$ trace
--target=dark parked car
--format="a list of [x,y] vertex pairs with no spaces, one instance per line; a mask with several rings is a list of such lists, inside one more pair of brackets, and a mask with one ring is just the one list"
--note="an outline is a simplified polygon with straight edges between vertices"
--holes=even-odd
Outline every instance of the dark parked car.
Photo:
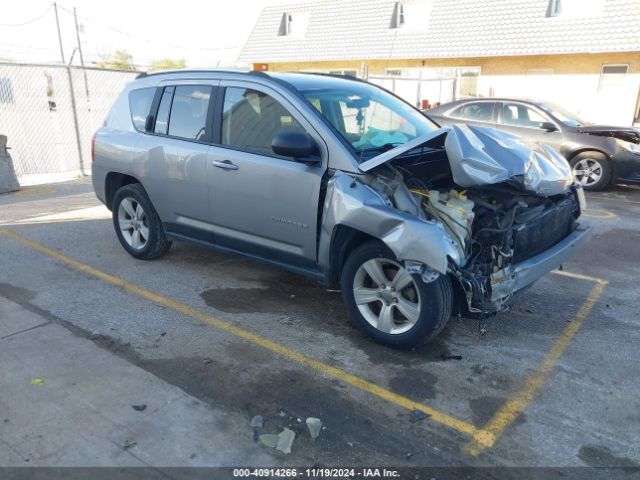
[[530,140],[544,143],[558,150],[570,163],[576,181],[588,190],[600,190],[612,182],[627,183],[640,183],[640,132],[634,128],[594,125],[551,103],[526,100],[500,98],[460,100],[442,105],[437,108],[425,111],[428,117],[442,125],[457,124],[471,124],[502,129]]

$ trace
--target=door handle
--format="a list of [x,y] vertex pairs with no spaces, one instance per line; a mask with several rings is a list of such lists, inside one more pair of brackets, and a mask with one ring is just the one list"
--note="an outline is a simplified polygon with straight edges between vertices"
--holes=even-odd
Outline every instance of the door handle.
[[215,166],[219,168],[230,170],[237,170],[240,168],[239,167],[228,160],[221,161],[213,160],[212,163]]

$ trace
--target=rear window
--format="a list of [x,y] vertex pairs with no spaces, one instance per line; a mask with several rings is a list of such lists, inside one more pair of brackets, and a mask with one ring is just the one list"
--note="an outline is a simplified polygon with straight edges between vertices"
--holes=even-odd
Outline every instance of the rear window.
[[153,88],[144,88],[131,91],[129,95],[129,102],[131,117],[135,128],[140,131],[144,131],[146,119],[150,112],[156,90],[154,86]]

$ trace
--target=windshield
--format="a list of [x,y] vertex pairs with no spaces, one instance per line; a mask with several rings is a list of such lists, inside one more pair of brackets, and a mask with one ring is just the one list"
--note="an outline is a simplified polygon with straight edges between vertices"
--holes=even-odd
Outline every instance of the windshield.
[[300,90],[306,99],[326,118],[353,148],[360,163],[378,154],[435,130],[437,126],[408,104],[385,91],[367,83],[351,81],[343,82],[339,85]]
[[565,125],[571,127],[578,127],[588,125],[589,123],[568,111],[552,103],[545,103],[541,104],[542,108],[557,118],[561,122]]

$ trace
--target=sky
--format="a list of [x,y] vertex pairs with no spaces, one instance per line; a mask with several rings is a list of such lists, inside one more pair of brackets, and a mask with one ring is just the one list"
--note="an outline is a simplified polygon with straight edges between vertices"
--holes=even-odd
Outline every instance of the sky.
[[[81,31],[80,36],[85,64],[90,65],[109,55],[115,50],[124,49],[132,55],[134,64],[143,68],[155,60],[168,57],[174,59],[184,58],[188,67],[209,67],[234,66],[239,52],[264,7],[292,3],[303,3],[310,0],[205,0],[154,1],[144,0],[62,0],[57,2],[65,60],[68,63],[77,44],[72,11],[76,7]],[[1,0],[3,5],[0,20],[0,60],[22,62],[60,62],[61,58],[53,8],[51,0]],[[73,64],[79,64],[79,55],[74,53]]]

